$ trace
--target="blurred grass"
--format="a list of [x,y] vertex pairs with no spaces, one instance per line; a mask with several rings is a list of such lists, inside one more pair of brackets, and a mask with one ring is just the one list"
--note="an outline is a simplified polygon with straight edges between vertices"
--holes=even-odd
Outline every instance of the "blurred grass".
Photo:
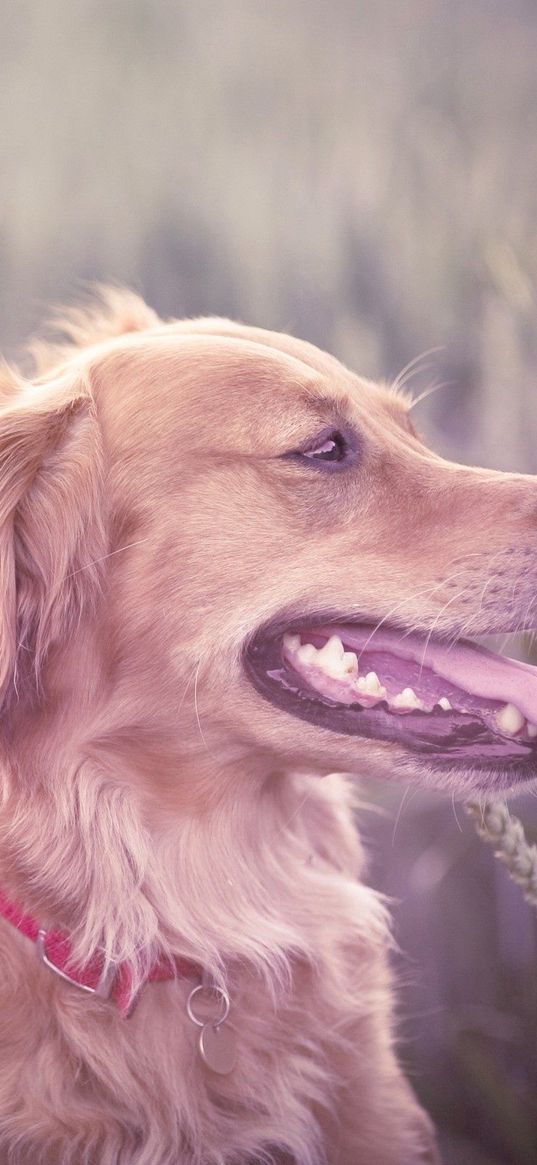
[[2,161],[0,314],[3,346],[11,350],[52,299],[75,295],[81,280],[110,276],[141,287],[163,313],[225,312],[278,328],[287,327],[332,349],[367,375],[392,375],[422,351],[441,346],[428,360],[426,377],[449,382],[422,411],[444,451],[507,468],[534,469],[537,463],[532,436],[537,421],[535,307],[537,252],[534,195],[537,173],[537,12],[529,0],[476,0],[470,5],[452,0],[369,0],[359,5],[350,0],[225,1],[114,0],[112,6],[98,0],[21,0],[2,3],[0,136]]
[[[140,289],[163,314],[221,313],[291,331],[328,348],[366,375],[391,377],[420,353],[434,348],[409,380],[416,393],[434,381],[448,383],[415,411],[418,423],[440,451],[460,459],[516,470],[537,471],[536,325],[537,9],[533,0],[406,0],[331,0],[227,0],[219,6],[212,0],[47,0],[0,1],[0,149],[0,340],[9,355],[54,301],[75,298],[87,280],[112,278]],[[403,791],[372,786],[367,793],[386,813],[367,816],[374,882],[393,896],[401,959],[402,1047],[416,1085],[442,1130],[446,1160],[454,1165],[522,1165],[537,1160],[536,919],[459,810],[439,798],[408,795],[397,818]],[[537,836],[536,800],[527,795],[519,810],[530,832]]]
[[[480,842],[462,807],[419,793],[371,785],[376,811],[360,815],[370,860],[370,879],[392,899],[396,937],[400,947],[397,967],[400,990],[400,1046],[404,1062],[417,1091],[440,1129],[447,1165],[533,1165],[537,1157],[537,913],[525,901],[491,851]],[[537,839],[537,801],[527,794],[513,801],[513,809],[524,821],[529,841]]]

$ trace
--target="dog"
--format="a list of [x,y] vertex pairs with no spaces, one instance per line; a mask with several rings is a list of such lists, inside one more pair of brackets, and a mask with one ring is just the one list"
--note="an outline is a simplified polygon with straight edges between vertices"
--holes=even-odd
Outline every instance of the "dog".
[[411,1165],[439,1160],[433,1129],[399,1066],[394,1032],[390,924],[385,902],[363,882],[364,858],[354,822],[359,774],[472,796],[514,788],[536,776],[537,670],[490,654],[465,638],[531,626],[537,583],[537,479],[459,466],[431,453],[414,429],[405,392],[365,380],[307,342],[219,318],[164,322],[132,292],[108,289],[94,304],[62,317],[60,339],[34,345],[35,375],[3,367],[0,410],[1,724],[0,908],[0,1161],[12,1165]]

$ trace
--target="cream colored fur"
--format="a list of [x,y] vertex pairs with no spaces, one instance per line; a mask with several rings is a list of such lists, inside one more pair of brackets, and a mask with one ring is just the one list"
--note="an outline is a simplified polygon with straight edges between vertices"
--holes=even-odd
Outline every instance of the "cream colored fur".
[[[203,1066],[185,1006],[192,981],[148,985],[131,1019],[123,1020],[113,1005],[86,997],[39,965],[31,942],[0,922],[0,1161],[8,1165],[407,1165],[437,1160],[430,1126],[402,1074],[394,1053],[387,913],[378,895],[362,883],[363,857],[354,825],[352,782],[336,772],[406,777],[455,789],[473,780],[454,771],[434,774],[398,747],[329,733],[280,713],[255,694],[240,658],[245,641],[265,621],[286,610],[338,609],[383,618],[396,606],[415,627],[484,630],[491,617],[482,597],[491,559],[508,564],[505,597],[521,564],[511,549],[531,536],[529,479],[455,467],[430,454],[409,429],[404,404],[384,388],[360,381],[330,357],[294,339],[217,320],[164,324],[136,297],[109,291],[102,308],[63,320],[66,342],[38,348],[39,374],[32,383],[6,370],[0,416],[0,564],[3,599],[0,664],[3,706],[1,757],[0,886],[44,923],[70,932],[81,960],[102,948],[111,962],[129,960],[137,982],[158,953],[179,954],[200,962],[229,992],[239,1052],[237,1069],[223,1078]],[[306,480],[280,455],[323,428],[337,407],[349,409],[377,452],[347,492],[315,474]],[[466,607],[445,612],[453,572],[463,576]],[[492,504],[500,517],[487,536],[483,526]],[[530,592],[522,580],[516,599],[521,610]],[[417,506],[424,537],[414,539]],[[434,549],[426,532],[441,531]]]

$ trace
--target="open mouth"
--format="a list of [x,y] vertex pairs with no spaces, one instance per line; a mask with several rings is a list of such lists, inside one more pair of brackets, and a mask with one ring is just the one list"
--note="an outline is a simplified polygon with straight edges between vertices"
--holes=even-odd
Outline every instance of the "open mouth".
[[452,642],[391,627],[323,619],[266,627],[257,633],[246,651],[245,666],[256,689],[277,707],[315,725],[334,732],[394,742],[415,753],[424,753],[437,760],[471,763],[475,767],[527,768],[537,769],[537,668],[493,653],[466,640]]

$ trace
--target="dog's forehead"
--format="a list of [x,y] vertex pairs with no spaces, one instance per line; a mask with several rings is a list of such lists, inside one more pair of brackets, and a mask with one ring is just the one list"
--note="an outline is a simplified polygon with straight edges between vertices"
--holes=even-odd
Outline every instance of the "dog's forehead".
[[217,320],[210,329],[210,321],[187,321],[114,343],[109,351],[108,378],[116,421],[123,427],[126,413],[136,413],[139,422],[145,415],[152,429],[159,418],[169,430],[185,426],[195,429],[199,444],[213,443],[216,431],[222,444],[235,446],[238,435],[249,444],[266,446],[278,432],[280,440],[305,438],[313,425],[343,421],[400,426],[406,412],[402,404],[386,388],[352,372],[334,357],[310,344],[286,335]]
[[276,423],[281,431],[317,423],[334,423],[354,420],[367,425],[369,421],[400,425],[406,411],[402,403],[384,387],[356,374],[332,356],[309,344],[283,334],[265,332],[260,329],[246,328],[224,335],[203,334],[183,337],[185,345],[196,344],[194,367],[203,392],[208,391],[213,407],[222,407],[226,423],[231,424],[233,415],[252,430],[269,431]]
[[178,341],[177,352],[179,358],[192,351],[196,369],[203,379],[210,379],[212,388],[221,386],[223,392],[236,389],[239,394],[257,402],[264,396],[279,403],[285,402],[290,406],[304,402],[314,407],[325,401],[329,406],[337,401],[343,406],[361,404],[367,408],[385,404],[394,415],[405,411],[401,403],[384,387],[352,371],[334,356],[310,343],[290,335],[223,320],[200,320],[168,325],[164,333]]
[[340,376],[348,371],[335,356],[319,348],[311,342],[303,340],[285,332],[278,332],[225,319],[201,319],[192,321],[176,321],[166,327],[177,335],[204,337],[217,343],[223,339],[231,339],[256,346],[256,354],[259,355],[263,349],[293,358],[306,368],[328,375]]

